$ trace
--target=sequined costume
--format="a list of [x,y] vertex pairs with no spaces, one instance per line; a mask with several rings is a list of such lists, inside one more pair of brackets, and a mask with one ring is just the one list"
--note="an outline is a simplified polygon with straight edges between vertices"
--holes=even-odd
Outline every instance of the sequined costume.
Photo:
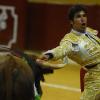
[[100,39],[95,35],[97,35],[97,31],[93,29],[87,27],[85,33],[81,33],[81,34],[78,32],[72,29],[70,33],[66,34],[62,40],[61,41],[59,46],[51,50],[49,50],[46,52],[44,53],[52,53],[54,57],[53,56],[53,60],[61,59],[62,58],[65,62],[67,59],[67,57],[70,58],[78,63],[82,66],[87,66],[88,70],[87,68],[88,71],[85,77],[85,88],[80,100],[95,100],[96,97],[99,93],[100,95]]

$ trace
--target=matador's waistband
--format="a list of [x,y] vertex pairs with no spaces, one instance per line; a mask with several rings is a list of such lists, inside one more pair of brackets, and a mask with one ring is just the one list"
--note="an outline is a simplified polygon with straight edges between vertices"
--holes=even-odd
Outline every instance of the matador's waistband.
[[85,68],[90,69],[94,67],[99,64],[100,64],[100,62],[95,64],[86,65]]

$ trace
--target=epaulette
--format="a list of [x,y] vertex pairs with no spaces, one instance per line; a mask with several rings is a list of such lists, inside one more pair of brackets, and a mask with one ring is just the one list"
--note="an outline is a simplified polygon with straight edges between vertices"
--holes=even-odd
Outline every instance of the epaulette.
[[86,31],[93,35],[97,35],[98,33],[98,31],[92,28],[88,27],[87,26]]

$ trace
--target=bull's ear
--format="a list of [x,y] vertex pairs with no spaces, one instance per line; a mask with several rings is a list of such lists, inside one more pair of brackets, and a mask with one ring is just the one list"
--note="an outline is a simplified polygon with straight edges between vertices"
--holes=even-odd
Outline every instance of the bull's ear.
[[34,60],[38,58],[39,58],[40,54],[40,52],[35,51],[37,52],[33,51],[24,51],[25,55],[26,54]]

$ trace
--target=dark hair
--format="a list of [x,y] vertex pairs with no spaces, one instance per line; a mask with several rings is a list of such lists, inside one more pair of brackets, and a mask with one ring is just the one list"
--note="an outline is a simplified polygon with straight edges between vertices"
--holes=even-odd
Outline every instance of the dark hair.
[[86,8],[82,5],[76,5],[72,6],[69,10],[68,14],[69,20],[72,20],[73,21],[75,14],[81,11],[85,11],[83,12],[87,13]]
[[24,60],[20,58],[12,56],[13,55],[3,55],[1,56],[0,54],[0,100],[34,100],[34,91],[33,87],[34,81],[33,74],[32,70]]

